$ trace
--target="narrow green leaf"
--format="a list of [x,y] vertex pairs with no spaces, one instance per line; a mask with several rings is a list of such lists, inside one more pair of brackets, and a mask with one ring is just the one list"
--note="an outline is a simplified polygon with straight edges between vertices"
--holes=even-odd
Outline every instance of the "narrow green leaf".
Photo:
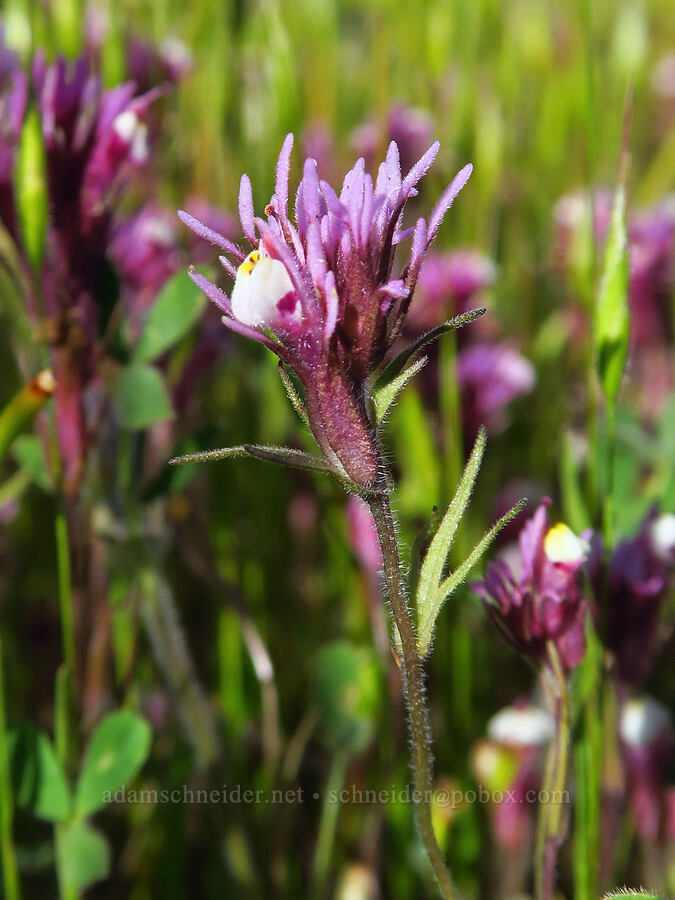
[[415,376],[428,362],[428,357],[423,357],[416,361],[390,382],[378,388],[373,390],[372,399],[375,415],[375,423],[379,425],[384,419],[392,404],[411,378]]
[[58,842],[58,851],[60,859],[60,867],[65,887],[78,892],[107,877],[110,871],[110,850],[107,840],[100,833],[85,822],[76,821],[69,824],[64,830]]
[[626,897],[639,897],[644,899],[642,900],[661,900],[658,894],[641,888],[621,888],[610,892],[604,895],[603,900],[617,900],[617,898]]
[[486,432],[482,426],[454,497],[430,545],[421,568],[416,597],[418,620],[428,638],[427,649],[431,638],[435,621],[442,604],[441,582],[448,557],[456,532],[469,500],[481,464],[486,442]]
[[437,607],[434,611],[431,607],[427,607],[427,617],[418,623],[418,644],[421,654],[425,655],[430,648],[435,622],[442,606],[459,585],[463,583],[471,571],[477,564],[503,527],[520,513],[528,501],[524,498],[497,521],[484,535],[468,556],[439,586],[437,597]]
[[152,732],[146,720],[127,710],[107,715],[93,733],[87,749],[75,796],[75,813],[80,818],[87,817],[110,802],[115,791],[136,775],[146,760],[150,750]]
[[31,474],[28,470],[21,468],[0,484],[0,509],[9,503],[17,503],[21,497],[33,481]]
[[626,219],[626,200],[625,185],[620,183],[615,194],[610,226],[605,253],[602,276],[595,309],[594,338],[596,362],[603,391],[608,401],[613,404],[618,393],[627,357],[629,338],[629,319],[628,290],[629,270]]
[[254,445],[248,444],[193,453],[170,459],[169,465],[178,465],[186,463],[212,461],[233,458],[239,458],[248,456],[296,468],[327,472],[336,475],[340,475],[327,459],[309,454],[296,449],[287,447]]
[[560,456],[559,473],[561,488],[561,498],[564,515],[563,520],[568,523],[575,533],[580,533],[591,526],[590,517],[585,503],[581,486],[581,477],[580,466],[575,451],[573,434],[568,431],[563,434]]
[[483,315],[486,311],[485,306],[468,311],[437,326],[424,334],[403,350],[388,363],[377,379],[373,387],[374,393],[391,382],[402,372],[409,360],[425,346],[431,343],[450,331],[455,330],[473,321]]
[[20,722],[10,730],[8,738],[8,753],[13,791],[17,805],[30,811],[39,818],[55,822],[64,821],[70,813],[71,799],[69,787],[63,770],[57,759],[54,749],[49,739],[29,722]]
[[204,296],[188,276],[187,271],[182,271],[173,276],[160,291],[151,308],[134,352],[133,357],[135,363],[148,363],[154,361],[185,335],[199,318],[203,310],[205,302]]
[[130,431],[139,431],[170,418],[173,414],[170,398],[164,381],[159,371],[152,366],[133,363],[123,370],[114,387],[114,395],[117,412],[121,426]]

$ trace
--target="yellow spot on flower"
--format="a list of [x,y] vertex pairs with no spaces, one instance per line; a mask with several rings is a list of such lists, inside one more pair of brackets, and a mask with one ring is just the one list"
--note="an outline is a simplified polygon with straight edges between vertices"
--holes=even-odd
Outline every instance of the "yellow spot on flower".
[[578,562],[586,556],[589,550],[589,544],[579,537],[564,523],[559,523],[549,529],[544,540],[544,551],[551,562],[558,563],[571,563]]
[[260,254],[258,250],[253,250],[241,264],[238,269],[238,275],[250,275],[259,259],[260,259]]

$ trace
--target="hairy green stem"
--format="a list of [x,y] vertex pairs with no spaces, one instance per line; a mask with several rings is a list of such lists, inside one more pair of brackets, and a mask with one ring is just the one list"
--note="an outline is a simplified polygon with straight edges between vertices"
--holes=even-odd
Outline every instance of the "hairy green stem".
[[75,638],[71,570],[70,551],[67,520],[64,510],[60,509],[55,518],[55,527],[60,618],[61,622],[63,648],[65,664],[73,678],[75,670]]
[[[67,519],[62,506],[57,513],[55,520],[59,606],[62,634],[64,663],[57,674],[56,691],[56,735],[61,763],[66,771],[73,773],[76,767],[75,740],[76,729],[75,718],[75,692],[74,687],[76,646],[75,637],[70,548]],[[64,872],[63,845],[65,826],[57,823],[55,830],[57,878],[61,900],[78,900],[79,896],[77,889],[66,883]]]
[[566,824],[563,818],[564,793],[567,779],[570,737],[570,715],[568,686],[557,649],[551,640],[547,642],[547,653],[555,683],[556,733],[548,754],[542,791],[548,792],[542,800],[536,850],[536,900],[552,900],[554,893],[557,856],[564,839]]
[[0,855],[2,862],[2,880],[4,897],[8,900],[20,900],[21,893],[20,888],[19,873],[13,836],[13,801],[7,749],[7,735],[3,679],[4,665],[1,640],[0,643]]
[[155,660],[161,669],[176,699],[178,713],[186,736],[193,747],[198,767],[204,771],[209,770],[222,754],[216,726],[207,700],[196,675],[193,662],[180,624],[173,596],[168,584],[159,573],[149,567],[143,567],[138,574],[138,583],[141,615]]
[[[547,849],[549,806],[540,801],[534,857],[535,887],[535,893],[538,900],[545,896]],[[553,740],[547,750],[541,786],[541,796],[550,796],[555,774],[555,760],[557,749],[557,741]]]
[[[68,764],[73,755],[71,749],[74,745],[72,706],[73,691],[72,684],[72,672],[65,662],[59,668],[56,675],[55,688],[55,741],[58,760],[65,771],[68,771]],[[78,900],[79,892],[75,887],[67,883],[65,872],[65,861],[63,845],[67,823],[56,823],[54,830],[56,853],[55,859],[59,896],[62,900]]]
[[411,744],[415,810],[419,831],[442,896],[446,900],[456,900],[459,896],[434,833],[431,812],[432,788],[432,765],[428,715],[425,698],[422,660],[417,649],[417,641],[407,605],[405,588],[402,581],[395,523],[390,505],[388,485],[383,481],[380,492],[368,500],[374,517],[383,556],[386,588],[395,623],[400,639],[400,651]]
[[325,789],[322,805],[318,836],[314,855],[310,896],[314,900],[322,900],[326,893],[326,885],[334,842],[340,808],[339,793],[343,786],[350,754],[344,751],[339,751],[335,756],[332,763]]

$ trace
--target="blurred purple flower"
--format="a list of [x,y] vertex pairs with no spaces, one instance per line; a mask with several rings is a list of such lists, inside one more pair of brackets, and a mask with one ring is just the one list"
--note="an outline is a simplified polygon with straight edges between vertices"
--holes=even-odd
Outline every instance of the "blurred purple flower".
[[493,743],[510,754],[515,763],[515,773],[501,792],[502,800],[491,805],[491,817],[492,827],[497,844],[510,852],[521,852],[526,849],[532,836],[536,807],[530,798],[540,789],[542,778],[542,751],[554,736],[556,728],[554,717],[544,709],[528,703],[519,703],[501,710],[488,722],[488,736]]
[[[616,655],[620,679],[629,684],[636,684],[642,681],[651,669],[659,643],[659,620],[662,604],[667,592],[669,576],[675,567],[675,517],[669,514],[661,516],[651,513],[635,538],[620,542],[613,551],[610,563],[608,631],[607,638],[608,646]],[[601,586],[596,578],[596,592],[601,598]]]
[[133,326],[139,326],[147,310],[161,288],[171,276],[181,268],[183,260],[178,248],[174,215],[151,201],[144,206],[139,213],[116,221],[110,244],[109,254],[115,265],[122,282],[124,295],[130,311]]
[[126,59],[128,76],[135,82],[139,91],[146,91],[165,82],[176,83],[183,79],[193,68],[193,56],[186,44],[176,36],[166,36],[158,47],[148,41],[132,36],[126,42]]
[[587,558],[589,546],[585,535],[578,537],[564,524],[549,527],[547,511],[548,501],[544,501],[524,526],[519,537],[519,557],[520,571],[515,573],[502,558],[489,563],[484,579],[472,584],[472,589],[482,597],[485,608],[502,635],[521,654],[543,664],[548,663],[546,644],[549,640],[554,644],[564,669],[568,672],[580,663],[585,651],[585,618],[587,605],[583,598],[580,583],[581,570]]
[[337,178],[338,172],[334,139],[330,130],[319,122],[312,125],[303,132],[302,139],[302,153],[305,158],[309,157],[317,160],[317,169],[323,179],[332,184]]
[[0,220],[15,241],[18,242],[18,235],[14,195],[14,173],[17,149],[28,95],[28,81],[20,66],[17,55],[12,51],[4,47],[0,41]]
[[64,469],[64,483],[73,491],[81,473],[86,445],[85,407],[83,393],[94,372],[94,349],[99,327],[97,297],[111,235],[111,218],[114,204],[132,174],[146,162],[148,155],[144,117],[160,90],[138,97],[132,82],[103,92],[99,78],[90,73],[84,57],[70,64],[61,58],[49,66],[40,51],[33,60],[33,76],[36,100],[41,119],[46,156],[49,211],[47,250],[42,272],[44,303],[52,346],[53,367],[58,386],[56,393],[56,415]]
[[51,230],[60,253],[63,272],[87,280],[96,269],[107,245],[112,208],[132,173],[148,161],[147,130],[143,120],[151,104],[162,92],[158,90],[136,97],[134,84],[130,82],[102,92],[99,77],[90,74],[84,58],[69,64],[61,58],[49,67],[43,55],[37,54],[33,67],[36,95],[41,116],[47,158]]
[[420,272],[417,291],[416,301],[411,310],[409,326],[416,331],[423,332],[433,327],[451,316],[463,313],[469,309],[478,295],[494,283],[496,276],[496,267],[490,258],[473,249],[464,249],[451,252],[430,252],[426,256]]
[[[253,250],[247,255],[242,249],[181,211],[181,219],[198,234],[218,245],[236,260],[237,268],[226,256],[220,258],[235,282],[231,297],[195,271],[191,277],[223,312],[225,325],[269,347],[296,372],[304,387],[308,417],[313,434],[328,459],[358,485],[370,489],[378,479],[379,463],[365,407],[364,382],[380,363],[402,329],[425,252],[436,235],[442,219],[471,173],[471,166],[465,166],[438,200],[428,222],[420,218],[412,228],[401,228],[404,207],[439,151],[435,142],[403,179],[396,144],[391,144],[374,183],[361,158],[346,176],[339,197],[326,181],[319,181],[316,161],[307,158],[297,193],[294,224],[288,217],[288,182],[293,136],[285,139],[277,167],[276,193],[266,208],[267,220],[254,216],[250,178],[242,175],[239,207],[244,233]],[[407,266],[395,275],[394,258],[397,245],[412,236],[412,247]]]
[[652,87],[657,94],[666,102],[671,102],[675,100],[675,52],[668,52],[657,62],[653,70],[651,79]]
[[503,430],[508,422],[506,407],[518,397],[531,391],[535,383],[536,377],[533,366],[506,341],[498,344],[488,343],[471,344],[460,351],[457,362],[457,373],[460,389],[464,431],[469,437],[477,435],[479,425],[484,424],[490,433],[495,434]]
[[590,213],[590,202],[593,206],[593,232],[595,241],[602,246],[604,242],[610,222],[612,203],[612,193],[607,190],[597,190],[589,201],[589,195],[583,191],[578,191],[565,195],[558,200],[554,210],[554,218],[556,226],[556,250],[561,262],[566,265],[570,255],[574,250],[574,244],[587,221]]
[[622,711],[620,723],[620,735],[625,762],[629,799],[633,811],[636,828],[643,841],[656,842],[666,832],[668,807],[665,775],[673,757],[674,742],[670,715],[667,709],[650,697],[629,700]]
[[228,349],[231,345],[231,334],[222,328],[222,322],[215,308],[208,308],[200,323],[193,350],[181,371],[180,376],[173,390],[173,405],[178,413],[183,414],[192,400],[193,404],[199,396],[198,386],[200,382],[211,370],[215,364]]
[[[664,343],[673,344],[673,325],[670,300],[675,282],[675,198],[667,197],[651,209],[636,213],[629,218],[628,225],[630,271],[629,296],[631,311],[631,339],[636,346],[650,346]],[[583,227],[589,213],[587,193],[579,192],[562,197],[556,206],[555,217],[557,227],[556,253],[562,266],[573,264]],[[604,245],[610,221],[612,197],[609,191],[597,191],[593,196],[594,239],[600,248]]]
[[629,221],[630,259],[630,279],[631,331],[632,339],[639,345],[659,344],[665,340],[671,345],[673,338],[673,326],[671,305],[672,293],[675,286],[675,196],[672,196],[648,211],[637,214]]
[[379,574],[382,570],[383,564],[382,554],[374,520],[368,504],[357,496],[351,496],[347,504],[347,512],[349,528],[350,542],[360,564],[366,573],[373,577],[376,583],[379,581]]
[[397,102],[389,108],[383,129],[375,120],[368,120],[352,134],[351,143],[354,151],[365,159],[368,168],[372,168],[381,149],[393,141],[398,145],[401,167],[403,171],[409,170],[430,144],[432,132],[432,121],[428,112]]

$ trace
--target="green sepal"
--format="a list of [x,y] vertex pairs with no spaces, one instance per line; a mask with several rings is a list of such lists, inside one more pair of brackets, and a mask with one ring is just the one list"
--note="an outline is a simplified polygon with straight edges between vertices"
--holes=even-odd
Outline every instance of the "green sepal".
[[522,500],[492,526],[485,534],[461,564],[444,578],[444,574],[455,536],[468,504],[482,462],[486,441],[486,429],[481,426],[472,451],[455,494],[430,544],[422,565],[416,591],[417,625],[417,638],[420,655],[425,656],[430,648],[437,618],[444,603],[457,587],[463,582],[502,528],[521,511],[526,501]]
[[415,376],[428,363],[428,357],[421,357],[391,381],[372,391],[371,398],[373,406],[374,420],[376,425],[381,424],[395,400],[411,378]]
[[404,369],[408,361],[419,352],[422,348],[431,343],[450,331],[458,329],[480,317],[486,312],[486,307],[480,307],[466,312],[442,323],[424,334],[404,349],[388,363],[377,379],[373,386],[373,394],[394,380]]

